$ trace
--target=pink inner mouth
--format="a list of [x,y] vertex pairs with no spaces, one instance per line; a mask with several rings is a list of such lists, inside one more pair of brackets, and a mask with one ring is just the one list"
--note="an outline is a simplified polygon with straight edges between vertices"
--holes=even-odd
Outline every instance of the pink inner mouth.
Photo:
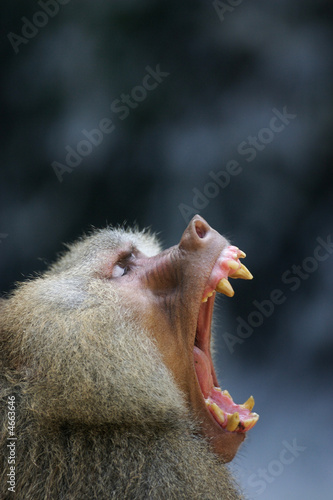
[[220,280],[224,278],[228,278],[231,274],[235,272],[235,269],[231,269],[228,262],[232,261],[237,264],[239,269],[241,266],[239,259],[239,254],[240,252],[238,248],[234,246],[227,246],[221,253],[214,265],[209,278],[203,294],[204,298],[209,293],[215,290],[217,285]]
[[[222,391],[218,384],[212,359],[210,349],[211,327],[216,285],[221,279],[226,278],[235,271],[228,266],[228,261],[231,259],[240,264],[237,255],[237,248],[230,246],[225,249],[217,260],[214,266],[204,291],[203,297],[206,297],[208,293],[213,293],[206,302],[202,303],[200,308],[195,341],[195,345],[193,350],[194,364],[201,391],[207,407],[213,417],[220,426],[225,429],[237,432],[245,432],[252,428],[258,419],[258,415],[251,412],[251,404],[250,409],[241,405],[235,404],[227,391]],[[234,425],[228,423],[232,415],[237,419]]]

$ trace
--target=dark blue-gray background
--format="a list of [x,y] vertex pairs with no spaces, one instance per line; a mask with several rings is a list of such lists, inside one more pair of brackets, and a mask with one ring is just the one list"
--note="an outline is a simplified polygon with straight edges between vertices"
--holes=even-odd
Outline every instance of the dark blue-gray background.
[[[236,401],[242,402],[253,392],[260,417],[233,466],[249,499],[332,499],[333,458],[332,451],[333,286],[332,221],[333,189],[332,31],[333,5],[330,1],[284,0],[279,2],[230,0],[224,2],[119,0],[111,2],[3,0],[1,19],[1,101],[0,264],[1,290],[8,291],[13,282],[45,268],[66,241],[72,240],[90,227],[129,221],[158,230],[165,245],[176,244],[186,226],[185,215],[199,212],[214,227],[247,253],[246,264],[256,277],[252,282],[234,281],[235,298],[219,300],[217,328],[217,366],[221,384],[229,389]],[[88,134],[102,123],[107,132]],[[66,165],[66,153],[75,150],[86,156],[71,154]]]

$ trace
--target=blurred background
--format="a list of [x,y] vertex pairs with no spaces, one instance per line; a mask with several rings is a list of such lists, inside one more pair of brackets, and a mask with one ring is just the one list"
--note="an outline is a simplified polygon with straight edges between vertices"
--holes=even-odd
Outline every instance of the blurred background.
[[187,1],[115,0],[111,2],[76,0],[3,0],[1,22],[1,101],[0,264],[1,292],[7,293],[14,282],[44,269],[66,243],[90,228],[126,222],[152,227],[166,247],[177,243],[191,216],[199,212],[211,225],[247,253],[245,263],[256,278],[250,282],[234,281],[235,298],[222,297],[217,307],[217,366],[222,387],[227,387],[237,402],[243,402],[253,393],[260,419],[232,465],[248,499],[332,499],[333,385],[333,245],[333,141],[333,71],[332,44],[333,4],[327,0],[267,2],[263,0]]

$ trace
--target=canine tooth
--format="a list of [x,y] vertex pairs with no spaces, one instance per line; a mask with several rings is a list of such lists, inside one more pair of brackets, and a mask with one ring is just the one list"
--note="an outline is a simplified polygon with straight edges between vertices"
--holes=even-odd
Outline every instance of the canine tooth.
[[233,413],[235,414],[229,415],[228,416],[228,421],[226,429],[231,432],[235,430],[238,426],[240,421],[239,413],[237,412]]
[[245,258],[246,256],[245,252],[241,251],[243,250],[238,249],[238,258]]
[[226,278],[222,278],[217,285],[216,290],[217,292],[222,293],[228,296],[228,297],[232,297],[234,295],[234,291],[228,280]]
[[202,303],[204,303],[208,301],[208,297],[209,296],[205,297],[202,299]]
[[216,403],[212,403],[209,407],[213,412],[217,420],[220,424],[221,425],[223,424],[225,420],[225,416],[223,411],[220,409]]
[[246,402],[241,405],[242,407],[247,409],[251,411],[252,411],[253,407],[254,407],[255,401],[253,397],[254,396],[250,396]]
[[259,415],[255,413],[251,414],[253,415],[252,418],[245,420],[242,422],[246,430],[248,430],[254,426],[258,420],[259,419]]
[[239,264],[234,260],[231,259],[227,261],[228,267],[231,269],[235,271],[238,270],[239,266]]
[[253,276],[247,268],[242,264],[240,265],[242,266],[229,276],[234,279],[241,278],[239,279],[244,279],[248,280],[253,279]]

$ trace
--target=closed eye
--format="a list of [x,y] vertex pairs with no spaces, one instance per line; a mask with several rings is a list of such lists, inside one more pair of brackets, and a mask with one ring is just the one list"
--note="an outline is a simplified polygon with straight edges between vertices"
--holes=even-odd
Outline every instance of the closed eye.
[[117,264],[113,267],[111,277],[113,278],[117,278],[126,275],[129,269],[129,266],[123,266],[119,264]]
[[131,270],[131,266],[133,265],[133,261],[135,258],[135,256],[133,252],[127,252],[127,253],[120,256],[116,263],[113,267],[111,275],[111,278],[117,278],[121,277],[125,275]]

